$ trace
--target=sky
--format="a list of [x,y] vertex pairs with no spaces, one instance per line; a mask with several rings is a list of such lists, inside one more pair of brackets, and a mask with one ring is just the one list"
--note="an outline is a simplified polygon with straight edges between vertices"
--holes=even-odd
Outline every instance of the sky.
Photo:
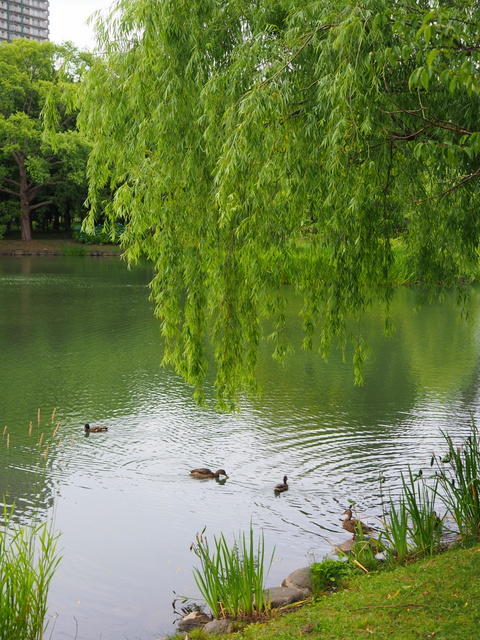
[[50,39],[54,42],[60,43],[67,40],[71,41],[79,48],[86,48],[93,49],[95,44],[93,32],[93,28],[85,23],[87,19],[93,12],[100,10],[107,10],[112,4],[112,0],[50,0]]

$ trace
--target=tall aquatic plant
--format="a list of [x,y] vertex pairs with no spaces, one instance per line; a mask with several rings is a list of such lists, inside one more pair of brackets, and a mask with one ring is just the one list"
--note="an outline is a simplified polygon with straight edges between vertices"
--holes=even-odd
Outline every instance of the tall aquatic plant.
[[439,482],[442,489],[441,498],[454,518],[463,541],[476,540],[480,539],[480,441],[478,428],[472,419],[471,433],[460,448],[455,446],[450,435],[443,433],[448,447],[447,455],[437,460]]
[[407,505],[403,494],[396,504],[391,495],[388,502],[389,507],[388,512],[384,512],[383,518],[384,528],[381,533],[381,537],[387,557],[391,561],[402,564],[408,559],[412,551],[412,546],[409,535],[409,522]]
[[409,466],[407,478],[402,473],[402,489],[406,507],[409,517],[409,534],[414,545],[415,555],[433,554],[438,550],[442,527],[442,523],[435,510],[435,505],[438,494],[438,479],[434,479],[433,485],[427,484],[422,472],[414,475]]
[[269,559],[266,558],[263,533],[256,543],[252,526],[247,536],[244,532],[230,547],[223,534],[213,538],[213,544],[211,548],[205,533],[198,534],[193,549],[201,564],[200,568],[194,568],[194,579],[214,618],[229,617],[235,618],[251,617],[268,609],[269,604],[264,591],[264,580],[273,560],[273,551]]
[[436,513],[435,506],[438,496],[438,477],[425,479],[422,471],[414,474],[409,466],[407,475],[401,474],[401,491],[399,497],[395,498],[390,495],[383,508],[383,521],[384,527],[380,535],[384,551],[391,562],[402,564],[412,558],[435,553],[439,547],[443,523]]
[[18,527],[13,522],[13,511],[4,507],[3,516],[3,526],[0,530],[0,639],[5,640],[43,640],[46,628],[47,600],[49,587],[60,559],[57,549],[57,537],[46,524],[29,527]]
[[382,550],[381,542],[372,536],[365,534],[361,523],[356,523],[354,539],[349,559],[352,564],[367,573],[378,568],[379,562],[375,555]]

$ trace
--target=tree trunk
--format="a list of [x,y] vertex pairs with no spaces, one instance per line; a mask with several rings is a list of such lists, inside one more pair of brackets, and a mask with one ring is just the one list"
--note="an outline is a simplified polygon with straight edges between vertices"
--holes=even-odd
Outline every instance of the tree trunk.
[[31,219],[29,203],[22,196],[21,201],[21,237],[22,241],[31,241],[32,239]]
[[18,153],[14,155],[19,168],[19,191],[21,215],[21,237],[22,241],[32,241],[31,215],[30,204],[28,189],[29,188],[26,169],[23,156]]
[[70,207],[68,207],[64,214],[64,230],[67,231],[71,231],[71,218]]

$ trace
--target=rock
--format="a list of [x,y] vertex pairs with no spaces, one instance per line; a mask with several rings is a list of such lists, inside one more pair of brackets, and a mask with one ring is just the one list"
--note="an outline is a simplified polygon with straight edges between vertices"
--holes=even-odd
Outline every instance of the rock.
[[295,570],[284,579],[282,583],[282,587],[286,587],[296,589],[302,591],[304,597],[308,597],[312,592],[312,582],[310,568],[306,567]]
[[281,587],[273,587],[265,590],[265,595],[270,604],[271,607],[276,608],[284,606],[304,599],[304,593],[298,589],[283,586]]
[[206,624],[211,621],[211,617],[200,611],[193,611],[185,616],[178,622],[177,627],[178,631],[182,632],[186,632],[196,628],[202,627]]
[[354,538],[351,538],[339,544],[335,545],[335,550],[337,553],[340,552],[345,554],[350,553],[351,553],[353,548],[354,542]]
[[[356,542],[361,545],[360,541],[353,538],[351,538],[337,545],[335,545],[334,549],[337,555],[348,554],[352,552],[354,548]],[[379,553],[383,546],[376,540],[372,538],[369,539],[365,539],[365,546],[370,545],[372,549],[376,554]]]
[[231,633],[233,628],[231,621],[224,619],[214,619],[209,622],[203,627],[203,631],[212,634],[224,634]]

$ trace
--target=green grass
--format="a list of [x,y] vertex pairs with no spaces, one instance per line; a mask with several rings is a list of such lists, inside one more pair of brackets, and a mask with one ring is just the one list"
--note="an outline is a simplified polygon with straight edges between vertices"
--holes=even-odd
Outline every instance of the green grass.
[[[313,640],[345,640],[370,638],[377,640],[473,640],[479,637],[480,611],[480,547],[454,550],[389,571],[355,577],[349,580],[345,590],[319,599],[295,612],[275,618],[265,624],[250,625],[234,637],[238,640],[300,640],[306,638]],[[190,640],[195,640],[194,634],[189,634]],[[199,640],[206,635],[199,633]]]
[[62,255],[67,256],[87,256],[87,250],[85,246],[76,244],[64,243],[61,248]]
[[45,524],[29,527],[20,527],[13,522],[13,510],[7,510],[4,506],[3,517],[4,524],[0,529],[0,640],[41,640],[45,638],[48,590],[60,558],[56,548],[57,538]]

